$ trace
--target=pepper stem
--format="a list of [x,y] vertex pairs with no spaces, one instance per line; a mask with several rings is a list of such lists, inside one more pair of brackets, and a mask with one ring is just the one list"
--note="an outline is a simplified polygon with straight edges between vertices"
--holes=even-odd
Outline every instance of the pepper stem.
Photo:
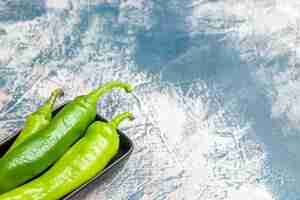
[[93,91],[87,95],[87,100],[93,102],[93,103],[97,103],[98,99],[103,95],[106,93],[110,92],[112,89],[116,88],[120,88],[125,89],[126,92],[132,92],[133,90],[133,86],[128,83],[126,83],[118,81],[111,81],[101,86],[97,89]]
[[[56,89],[52,92],[50,97],[48,99],[36,112],[36,113],[40,113],[46,116],[47,115],[50,113],[52,113],[52,109],[54,105],[56,100],[58,97],[63,95],[63,90],[59,88],[57,89]],[[51,119],[51,116],[50,117]]]
[[132,113],[128,112],[123,112],[125,113],[122,113],[114,117],[111,121],[112,122],[109,122],[113,127],[118,128],[119,124],[127,118],[132,121],[133,119],[134,121],[134,117]]

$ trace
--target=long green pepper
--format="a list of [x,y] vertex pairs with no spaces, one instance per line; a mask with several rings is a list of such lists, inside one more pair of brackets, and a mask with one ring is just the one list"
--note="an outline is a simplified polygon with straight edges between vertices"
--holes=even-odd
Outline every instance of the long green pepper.
[[33,135],[28,138],[7,154],[0,160],[0,193],[3,193],[12,189],[22,184],[40,174],[64,154],[64,153],[77,139],[81,137],[88,126],[96,117],[96,108],[98,99],[106,93],[115,88],[123,88],[128,92],[132,92],[133,88],[130,84],[117,81],[113,81],[108,83],[107,83],[87,95],[77,97],[63,108],[57,115],[55,115],[48,127]]
[[28,183],[6,193],[0,196],[0,200],[57,200],[63,197],[93,177],[105,167],[118,151],[119,145],[119,137],[117,130],[118,125],[126,118],[133,119],[132,113],[125,112],[117,116],[109,123],[97,121],[90,125],[84,137],[82,138],[67,151],[49,170],[39,177]]
[[26,118],[23,130],[21,132],[5,154],[6,154],[16,147],[18,145],[24,141],[30,136],[44,129],[50,124],[52,117],[52,112],[56,99],[64,93],[61,89],[57,89],[52,92],[50,96],[45,103],[34,112],[32,113]]

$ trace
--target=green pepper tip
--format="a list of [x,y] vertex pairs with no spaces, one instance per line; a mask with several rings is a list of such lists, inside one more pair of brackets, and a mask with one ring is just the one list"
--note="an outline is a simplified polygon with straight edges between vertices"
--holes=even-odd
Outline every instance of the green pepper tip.
[[125,113],[122,113],[116,116],[111,120],[110,124],[112,124],[116,129],[119,125],[119,124],[127,118],[131,121],[135,119],[132,113],[128,112],[123,112]]
[[52,96],[63,96],[64,94],[63,90],[60,88],[55,89],[52,93]]
[[100,97],[106,93],[111,91],[112,90],[116,88],[120,88],[125,90],[127,92],[132,92],[133,88],[133,86],[131,84],[118,81],[111,81],[109,82],[108,82],[99,87],[88,94],[87,97],[89,101],[96,103],[99,98]]
[[131,122],[132,121],[135,120],[135,116],[131,113],[129,113],[128,118]]
[[128,83],[126,83],[125,88],[126,92],[130,93],[131,92],[134,90],[134,86]]

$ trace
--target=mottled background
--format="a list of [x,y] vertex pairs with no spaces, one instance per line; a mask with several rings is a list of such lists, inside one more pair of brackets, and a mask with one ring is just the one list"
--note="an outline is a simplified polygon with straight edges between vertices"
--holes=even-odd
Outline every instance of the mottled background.
[[61,103],[88,91],[109,80],[129,81],[136,86],[135,94],[131,96],[117,90],[99,101],[99,113],[108,118],[126,110],[133,111],[137,118],[134,123],[126,122],[121,127],[135,143],[135,149],[126,166],[101,182],[96,183],[74,199],[95,200],[184,200],[300,200],[300,158],[298,154],[300,139],[300,70],[300,36],[300,4],[297,0],[27,0],[0,0],[0,137],[4,138],[22,126],[25,116],[42,104],[54,88],[61,87],[66,91]]

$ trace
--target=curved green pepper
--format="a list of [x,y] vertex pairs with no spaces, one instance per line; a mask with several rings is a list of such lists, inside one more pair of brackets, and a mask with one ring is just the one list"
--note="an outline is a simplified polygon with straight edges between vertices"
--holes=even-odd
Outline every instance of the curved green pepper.
[[61,89],[57,89],[52,92],[50,97],[48,99],[42,106],[38,108],[38,110],[29,115],[26,119],[23,130],[21,132],[16,139],[9,149],[5,154],[6,154],[16,147],[18,145],[24,141],[30,136],[33,135],[38,132],[45,128],[49,125],[52,118],[52,110],[54,105],[57,98],[63,94],[63,92]]
[[64,154],[64,153],[77,139],[81,137],[90,123],[95,119],[97,102],[100,97],[114,88],[122,88],[129,92],[133,91],[133,87],[129,84],[116,81],[112,81],[93,91],[87,95],[77,97],[63,108],[57,115],[56,114],[47,128],[33,135],[28,138],[14,149],[3,157],[0,159],[0,193],[3,193],[20,185],[40,174]]
[[6,193],[0,196],[0,200],[55,200],[59,199],[72,191],[93,177],[105,167],[111,159],[115,156],[118,151],[119,145],[119,136],[116,129],[120,122],[122,122],[125,118],[134,119],[131,113],[126,112],[117,116],[109,123],[97,121],[90,125],[84,137],[82,138],[67,151],[49,170],[39,177],[28,183]]

